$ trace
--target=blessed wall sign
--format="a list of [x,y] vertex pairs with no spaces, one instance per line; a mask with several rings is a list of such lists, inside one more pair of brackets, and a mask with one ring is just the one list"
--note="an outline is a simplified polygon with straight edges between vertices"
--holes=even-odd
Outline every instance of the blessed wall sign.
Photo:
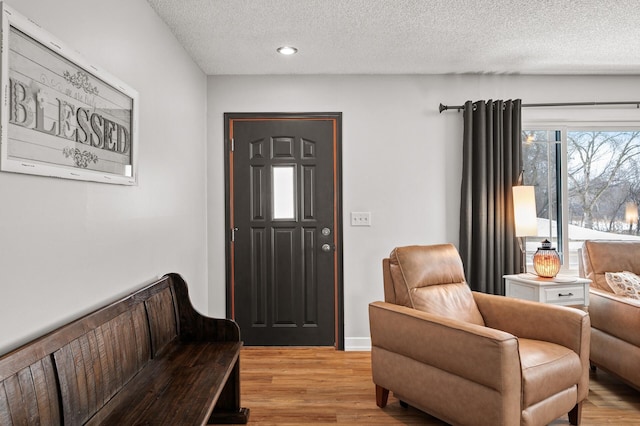
[[2,3],[2,85],[0,89],[2,102],[1,119],[2,124],[0,170],[14,172],[132,185],[137,183],[136,153],[137,143],[137,93],[121,81],[94,66],[37,26]]

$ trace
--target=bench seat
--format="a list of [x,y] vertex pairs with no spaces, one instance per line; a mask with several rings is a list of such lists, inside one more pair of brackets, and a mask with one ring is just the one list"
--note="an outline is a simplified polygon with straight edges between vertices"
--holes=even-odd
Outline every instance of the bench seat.
[[240,383],[239,356],[242,345],[237,324],[230,320],[205,317],[196,312],[190,303],[186,284],[178,274],[169,274],[156,282],[94,312],[63,326],[40,338],[0,357],[0,425],[142,425],[195,425],[211,423],[247,423],[250,410],[240,407]]
[[225,383],[236,365],[242,345],[240,342],[190,342],[175,344],[164,354],[160,358],[152,360],[113,398],[89,421],[86,425],[122,425],[151,424],[192,425],[201,424],[203,419],[209,419]]

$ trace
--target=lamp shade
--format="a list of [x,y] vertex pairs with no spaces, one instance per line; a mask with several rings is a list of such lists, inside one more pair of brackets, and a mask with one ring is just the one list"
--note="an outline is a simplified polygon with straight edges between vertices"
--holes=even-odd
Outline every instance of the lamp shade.
[[635,203],[631,202],[627,202],[629,203],[626,203],[625,214],[625,221],[630,224],[634,223],[638,221],[638,207]]
[[512,186],[514,212],[515,232],[516,237],[534,236],[537,235],[537,213],[535,199],[535,192],[533,186]]

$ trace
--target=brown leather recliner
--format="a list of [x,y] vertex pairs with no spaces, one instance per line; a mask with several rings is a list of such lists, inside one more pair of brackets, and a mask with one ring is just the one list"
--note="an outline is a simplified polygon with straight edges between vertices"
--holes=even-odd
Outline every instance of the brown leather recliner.
[[591,342],[590,359],[592,364],[614,374],[636,389],[640,390],[640,301],[626,297],[616,295],[606,282],[605,273],[628,271],[640,275],[640,241],[593,241],[589,240],[584,242],[579,259],[581,276],[591,279],[589,312],[591,319]]
[[389,258],[383,260],[385,302],[374,302],[369,305],[370,328],[372,344],[372,371],[378,407],[386,407],[389,390],[402,401],[454,425],[544,425],[568,413],[571,424],[580,424],[581,402],[587,397],[589,381],[589,315],[580,310],[472,292],[465,280],[462,262],[454,245],[442,245],[401,247],[394,249]]

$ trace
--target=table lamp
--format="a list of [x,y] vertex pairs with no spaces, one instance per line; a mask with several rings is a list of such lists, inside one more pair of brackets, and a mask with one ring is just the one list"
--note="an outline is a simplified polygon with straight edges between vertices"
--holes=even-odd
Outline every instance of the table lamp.
[[638,221],[638,206],[633,202],[627,202],[625,208],[625,221],[630,224],[629,225],[629,233],[631,233],[633,227],[633,223],[637,223]]
[[560,270],[561,264],[560,256],[559,255],[549,240],[545,239],[534,255],[533,260],[534,269],[538,276],[545,278],[552,278],[556,276]]
[[526,272],[526,236],[537,236],[537,214],[535,198],[535,191],[533,186],[526,186],[522,185],[512,187],[514,214],[515,235],[518,239],[520,247],[522,259],[521,272]]

